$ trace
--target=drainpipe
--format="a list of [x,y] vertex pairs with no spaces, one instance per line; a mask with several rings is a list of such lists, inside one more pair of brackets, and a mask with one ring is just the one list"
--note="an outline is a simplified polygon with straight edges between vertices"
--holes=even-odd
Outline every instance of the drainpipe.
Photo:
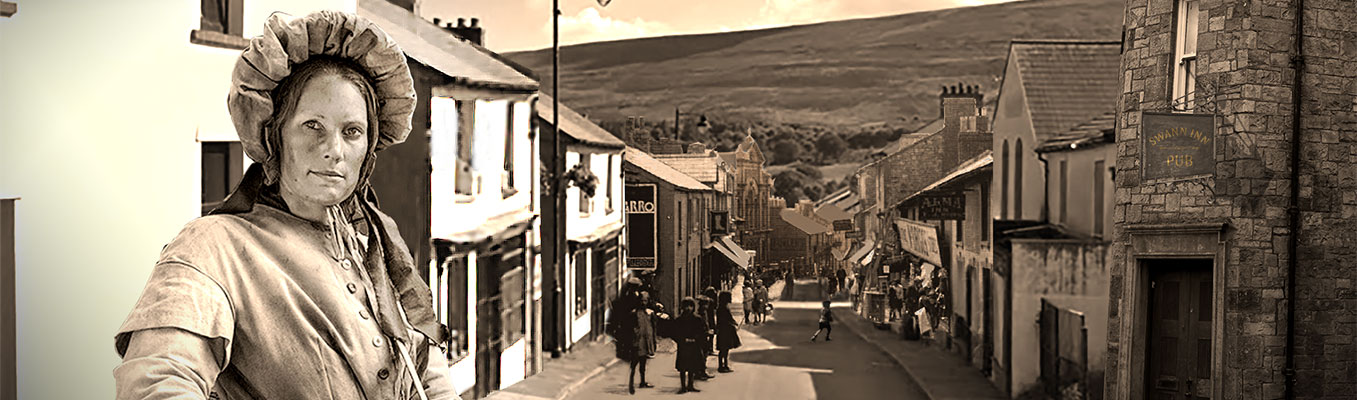
[[1296,272],[1298,260],[1298,243],[1300,231],[1299,184],[1302,137],[1301,132],[1303,77],[1305,68],[1303,39],[1304,33],[1304,0],[1296,0],[1296,52],[1292,59],[1294,75],[1293,96],[1292,141],[1290,163],[1290,176],[1291,182],[1288,208],[1289,224],[1287,277],[1287,316],[1285,368],[1283,372],[1285,379],[1285,399],[1295,399],[1295,313],[1296,291]]
[[1040,152],[1035,149],[1033,151],[1036,155],[1038,159],[1043,165],[1043,192],[1042,197],[1043,201],[1043,205],[1039,214],[1040,218],[1043,222],[1050,223],[1049,212],[1049,201],[1050,195],[1049,191],[1050,179],[1049,162],[1044,156],[1045,152]]

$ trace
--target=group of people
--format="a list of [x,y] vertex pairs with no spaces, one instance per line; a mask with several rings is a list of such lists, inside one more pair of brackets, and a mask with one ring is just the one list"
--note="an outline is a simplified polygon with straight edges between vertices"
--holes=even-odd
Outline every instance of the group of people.
[[764,284],[762,279],[754,279],[752,285],[745,285],[742,290],[743,300],[743,323],[757,325],[766,322],[766,315],[771,307],[768,296],[768,289]]
[[[680,393],[701,392],[695,386],[695,381],[715,378],[706,370],[706,358],[715,354],[718,362],[718,372],[725,373],[733,372],[729,363],[729,351],[742,345],[738,336],[738,324],[729,308],[733,300],[731,291],[718,291],[713,287],[707,287],[700,295],[682,299],[678,316],[671,316],[665,312],[663,304],[653,300],[638,278],[630,278],[614,304],[607,320],[607,333],[615,339],[616,357],[629,362],[628,392],[634,395],[637,388],[650,388],[655,387],[646,381],[646,363],[655,355],[658,338],[669,338],[677,344],[675,367],[680,375]],[[766,287],[761,291],[746,288],[746,304],[761,298],[766,302]],[[760,313],[754,320],[761,321],[763,317]],[[639,369],[639,384],[636,378]]]

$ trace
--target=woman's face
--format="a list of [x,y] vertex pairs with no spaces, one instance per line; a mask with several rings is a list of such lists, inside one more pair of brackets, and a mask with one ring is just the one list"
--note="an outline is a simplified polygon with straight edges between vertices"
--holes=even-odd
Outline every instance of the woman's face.
[[292,116],[281,125],[280,190],[290,206],[321,207],[337,204],[346,198],[354,191],[367,150],[368,142],[368,125],[366,103],[357,86],[335,74],[322,74],[310,79],[303,88]]

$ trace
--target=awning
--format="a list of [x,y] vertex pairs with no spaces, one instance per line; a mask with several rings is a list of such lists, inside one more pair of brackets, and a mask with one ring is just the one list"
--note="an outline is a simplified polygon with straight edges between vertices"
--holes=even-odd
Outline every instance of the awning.
[[707,248],[713,248],[723,255],[741,269],[747,269],[749,261],[748,253],[736,243],[727,235],[719,240],[715,240],[709,243]]
[[875,242],[869,240],[864,243],[862,247],[857,250],[848,260],[850,262],[856,264],[862,264],[864,265],[871,262],[871,255],[873,255],[875,248]]

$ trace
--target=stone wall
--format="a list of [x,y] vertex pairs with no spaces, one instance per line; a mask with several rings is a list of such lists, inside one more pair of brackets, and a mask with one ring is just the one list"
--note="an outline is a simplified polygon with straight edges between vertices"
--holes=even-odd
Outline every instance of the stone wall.
[[[1225,282],[1216,282],[1215,290],[1224,292],[1224,330],[1216,333],[1226,350],[1220,365],[1224,398],[1278,398],[1283,396],[1287,310],[1285,303],[1289,233],[1287,211],[1289,197],[1295,38],[1295,0],[1201,1],[1198,46],[1198,113],[1218,112],[1214,177],[1170,182],[1141,181],[1140,173],[1140,113],[1168,109],[1172,81],[1175,8],[1173,0],[1129,0],[1126,9],[1126,33],[1117,147],[1112,290],[1109,312],[1107,398],[1130,398],[1124,391],[1143,382],[1117,382],[1121,351],[1132,351],[1119,335],[1121,324],[1144,323],[1117,312],[1133,299],[1123,299],[1122,286],[1136,284],[1128,279],[1127,224],[1226,222],[1224,264]],[[1300,193],[1301,230],[1298,253],[1295,354],[1297,398],[1336,398],[1352,395],[1357,376],[1357,352],[1354,348],[1354,329],[1357,325],[1357,294],[1352,281],[1356,274],[1357,222],[1357,72],[1357,6],[1352,1],[1312,0],[1305,3],[1305,68],[1303,88]]]

